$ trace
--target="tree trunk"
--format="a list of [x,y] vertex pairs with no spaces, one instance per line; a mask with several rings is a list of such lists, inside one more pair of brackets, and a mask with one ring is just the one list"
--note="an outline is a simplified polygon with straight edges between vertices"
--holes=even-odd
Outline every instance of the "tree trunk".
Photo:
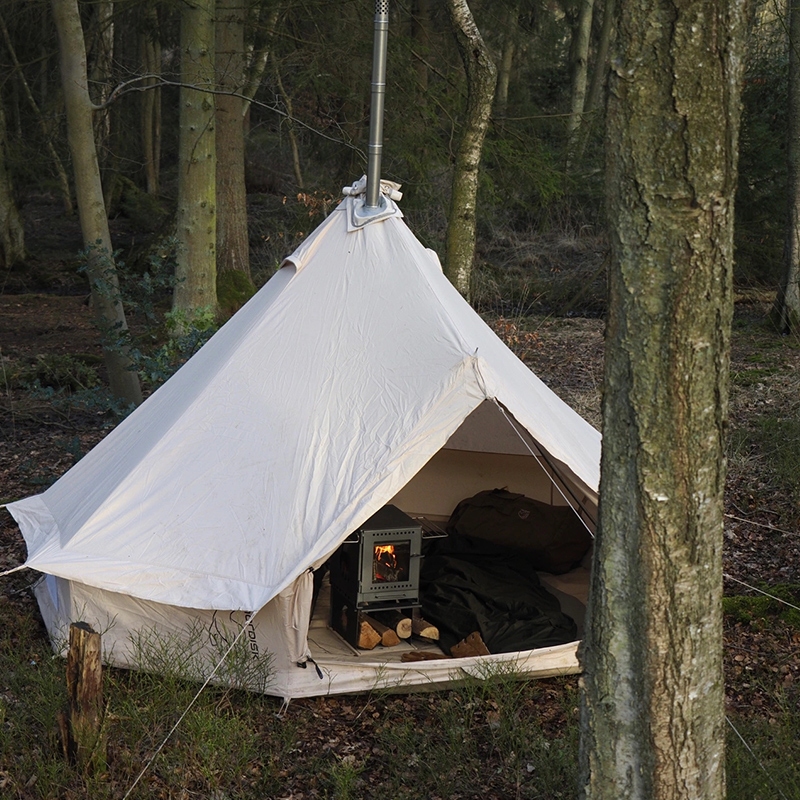
[[584,798],[615,800],[720,800],[724,795],[724,691],[722,669],[722,559],[724,452],[732,295],[734,197],[745,18],[745,0],[699,0],[654,4],[642,0],[622,5],[607,116],[607,207],[611,225],[610,303],[606,339],[600,517],[593,567],[586,632],[580,654],[584,672],[581,726],[581,781]]
[[446,239],[446,256],[445,273],[462,295],[469,298],[471,277],[476,238],[476,203],[478,184],[478,172],[485,136],[488,128],[496,83],[496,69],[474,20],[466,0],[447,0],[446,4],[467,77],[468,97],[467,110],[463,133],[456,156]]
[[[102,106],[108,99],[112,86],[112,73],[114,58],[114,3],[107,0],[95,0],[93,20],[94,35],[90,37],[93,43],[89,76],[90,96],[95,106]],[[110,108],[106,107],[96,111],[93,116],[95,146],[102,155],[108,152],[107,144],[111,136],[112,125]],[[106,156],[101,157],[101,175],[105,170]]]
[[218,87],[223,93],[216,96],[216,168],[218,283],[225,272],[240,271],[249,278],[250,274],[245,175],[245,152],[242,98],[225,92],[241,93],[245,82],[246,55],[244,41],[244,29],[247,7],[245,0],[217,0],[216,43],[216,59],[215,66]]
[[181,68],[178,197],[176,220],[176,234],[179,244],[176,265],[176,283],[173,299],[176,333],[181,333],[199,316],[207,312],[216,313],[217,302],[216,283],[216,263],[215,108],[214,95],[208,91],[214,84],[214,0],[187,0],[181,4]]
[[[52,133],[34,97],[18,59],[10,35],[1,14],[0,17],[0,28],[18,79],[14,86],[20,85],[33,111],[43,137],[45,145],[57,175],[65,213],[70,217],[73,213],[72,195],[67,173],[59,156],[52,142]],[[21,128],[21,113],[17,113],[17,125]],[[21,130],[17,134],[22,134]]]
[[498,74],[495,104],[497,115],[501,117],[505,114],[508,101],[508,94],[513,63],[516,46],[516,39],[519,9],[519,3],[515,2],[506,9],[501,59]]
[[584,104],[584,112],[576,138],[576,144],[572,157],[572,162],[575,166],[582,160],[593,123],[594,112],[601,107],[600,101],[608,73],[608,56],[615,18],[616,0],[606,0],[604,7],[604,16],[597,48],[594,68]]
[[603,19],[595,60],[595,64],[584,105],[584,113],[592,113],[599,107],[601,94],[608,72],[608,56],[616,11],[616,0],[606,0],[603,13]]
[[787,155],[788,179],[788,213],[783,282],[777,296],[774,315],[780,333],[800,332],[800,51],[800,6],[797,0],[788,0],[789,34],[789,83],[788,114],[789,122]]
[[571,170],[574,163],[578,134],[581,127],[586,95],[588,68],[588,57],[591,35],[594,0],[581,0],[579,15],[572,39],[570,54],[571,89],[570,98],[570,113],[567,126],[567,172]]
[[25,260],[26,256],[24,241],[24,231],[21,217],[15,201],[11,177],[7,169],[6,134],[5,114],[2,105],[0,105],[0,267],[8,269]]
[[142,83],[144,90],[141,96],[141,136],[147,193],[153,196],[158,196],[160,189],[160,136],[161,120],[160,116],[161,98],[161,90],[159,84],[161,73],[161,50],[159,34],[159,24],[157,10],[153,3],[148,3],[144,9],[144,32],[140,37],[140,48],[143,71],[148,76]]
[[[92,105],[89,95],[83,34],[76,0],[52,0],[54,19],[60,45],[62,81],[66,108],[68,142],[72,158],[78,208],[84,245],[87,251],[87,269],[92,289],[92,304],[99,327],[116,338],[128,330],[123,307],[119,299],[119,287],[108,225],[92,124]],[[104,360],[112,393],[127,402],[137,404],[143,399],[137,374],[129,368],[131,363],[126,350],[106,341],[104,345]]]
[[429,73],[428,61],[430,56],[431,38],[430,34],[431,24],[431,15],[430,0],[413,0],[411,12],[411,37],[417,57],[414,63],[417,83],[418,93],[421,98],[427,93]]
[[258,30],[256,31],[258,42],[250,47],[248,51],[246,83],[242,92],[246,99],[242,105],[242,113],[245,118],[252,102],[260,86],[271,52],[271,47],[281,10],[281,3],[275,2],[272,8],[264,15],[264,5],[256,4],[253,9],[258,8],[258,12],[255,16]]
[[296,127],[294,119],[294,112],[291,98],[286,91],[280,73],[278,62],[273,53],[272,59],[274,68],[274,77],[280,94],[283,100],[287,115],[286,122],[287,132],[291,148],[292,156],[293,169],[297,186],[301,190],[305,188],[300,159],[299,147],[297,142]]

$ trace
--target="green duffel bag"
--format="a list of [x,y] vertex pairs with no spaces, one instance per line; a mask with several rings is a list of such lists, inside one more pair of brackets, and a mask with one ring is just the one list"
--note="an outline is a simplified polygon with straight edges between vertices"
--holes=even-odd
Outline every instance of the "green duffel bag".
[[531,499],[521,494],[515,494],[500,488],[482,492],[460,502],[451,516],[447,527],[448,531],[483,540],[526,553],[539,570],[556,574],[567,572],[578,564],[591,546],[592,536],[572,508],[565,506],[554,506]]

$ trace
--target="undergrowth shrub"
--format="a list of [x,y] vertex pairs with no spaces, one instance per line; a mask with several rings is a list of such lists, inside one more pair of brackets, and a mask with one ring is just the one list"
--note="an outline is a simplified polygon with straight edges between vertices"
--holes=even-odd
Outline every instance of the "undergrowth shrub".
[[[99,324],[103,349],[126,354],[146,391],[154,391],[208,341],[218,328],[218,317],[210,308],[200,309],[189,320],[183,312],[169,310],[170,300],[175,283],[174,266],[177,244],[174,239],[166,239],[148,254],[143,274],[128,270],[123,261],[91,246],[80,254],[83,263],[79,270],[85,272],[89,254],[99,255],[99,276],[92,285],[92,290],[124,305],[127,311],[137,322],[135,336],[129,328],[124,330],[117,324]],[[10,380],[6,375],[6,382],[24,386],[34,398],[47,401],[53,409],[67,416],[77,409],[106,415],[111,419],[120,419],[133,411],[133,406],[113,397],[100,380],[97,369],[100,359],[88,356],[72,355],[38,356],[33,364],[16,369]],[[230,298],[233,305],[244,300],[243,288],[239,287],[239,299]],[[119,281],[119,289],[115,288],[113,278],[115,271]]]
[[731,596],[723,598],[723,608],[726,614],[730,615],[736,621],[759,627],[768,627],[771,619],[778,618],[800,630],[800,611],[795,607],[800,607],[800,585],[788,584],[769,585],[761,582],[756,587],[775,597],[771,597],[760,594],[755,596]]
[[45,354],[36,356],[32,362],[18,367],[11,381],[11,385],[65,390],[71,393],[96,388],[100,383],[97,367],[100,359],[88,354]]

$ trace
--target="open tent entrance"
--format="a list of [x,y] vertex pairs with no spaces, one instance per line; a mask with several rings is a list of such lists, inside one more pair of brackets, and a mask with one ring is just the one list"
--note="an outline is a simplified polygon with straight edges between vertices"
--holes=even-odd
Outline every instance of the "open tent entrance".
[[[546,452],[500,403],[486,399],[464,421],[447,442],[389,503],[429,529],[444,530],[455,508],[463,500],[486,490],[503,489],[560,509],[569,509],[593,537],[597,510],[597,495]],[[415,638],[395,647],[358,650],[331,630],[330,587],[326,580],[314,606],[308,636],[311,659],[328,675],[334,673],[369,680],[370,672],[375,682],[389,689],[454,679],[457,672],[492,668],[475,664],[475,659],[466,659],[402,663],[411,651],[424,651],[432,656],[443,651],[437,645]],[[561,610],[575,622],[578,640],[582,636],[589,585],[590,551],[577,566],[560,575],[538,570],[532,579],[558,600]],[[542,676],[577,671],[574,641],[559,646],[493,655],[492,659],[508,668]],[[527,543],[520,540],[518,550],[524,553]]]
[[565,465],[555,462],[501,404],[487,399],[469,415],[441,449],[390,502],[410,514],[446,520],[460,501],[486,489],[504,488],[551,505],[570,505],[593,534],[597,509],[596,493],[581,483]]

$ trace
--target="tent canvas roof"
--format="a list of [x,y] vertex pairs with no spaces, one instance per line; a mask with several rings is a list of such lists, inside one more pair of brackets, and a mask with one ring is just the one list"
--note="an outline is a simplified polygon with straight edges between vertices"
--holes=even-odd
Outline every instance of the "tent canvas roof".
[[157,602],[193,608],[258,610],[389,500],[442,448],[471,412],[487,399],[496,399],[554,460],[590,492],[597,492],[601,435],[541,382],[493,333],[443,275],[436,255],[419,244],[388,197],[390,212],[371,224],[352,224],[360,198],[348,196],[282,266],[275,276],[191,360],[45,493],[8,505],[26,538],[30,568],[93,586]]

